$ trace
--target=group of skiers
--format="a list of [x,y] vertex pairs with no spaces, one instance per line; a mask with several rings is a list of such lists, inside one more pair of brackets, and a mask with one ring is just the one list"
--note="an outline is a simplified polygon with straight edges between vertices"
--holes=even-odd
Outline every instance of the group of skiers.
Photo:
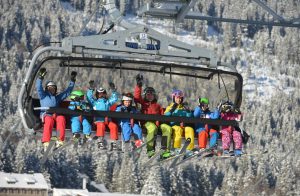
[[[71,79],[68,89],[57,95],[57,85],[52,81],[48,81],[44,90],[42,86],[42,81],[47,72],[45,68],[41,68],[39,72],[39,76],[36,82],[36,87],[40,101],[41,107],[58,107],[62,101],[69,96],[70,100],[68,108],[71,110],[81,110],[86,111],[90,109],[102,111],[110,111],[136,113],[151,114],[171,116],[202,118],[232,120],[241,120],[241,113],[230,101],[220,104],[214,111],[210,111],[209,106],[209,99],[204,97],[198,98],[198,106],[192,111],[184,102],[184,93],[180,90],[173,90],[172,95],[172,102],[164,109],[158,102],[158,97],[154,88],[150,87],[143,88],[143,76],[139,74],[136,77],[136,85],[134,89],[134,94],[129,93],[123,93],[121,97],[121,105],[115,106],[119,96],[113,83],[109,83],[111,94],[110,98],[105,88],[96,89],[93,79],[89,83],[89,88],[86,94],[87,101],[84,100],[85,95],[82,90],[73,90],[76,79],[77,72],[71,72]],[[147,153],[149,158],[155,154],[155,137],[159,130],[162,132],[162,140],[167,144],[161,145],[165,148],[161,155],[162,158],[168,158],[174,154],[178,154],[181,147],[182,136],[190,140],[187,150],[187,155],[192,154],[195,147],[194,142],[195,133],[198,135],[198,142],[199,152],[208,148],[213,150],[221,133],[223,153],[228,155],[231,142],[234,141],[234,156],[241,156],[242,152],[242,136],[239,130],[232,126],[222,126],[221,130],[209,125],[198,123],[194,127],[178,122],[163,123],[159,121],[151,121],[139,122],[133,119],[119,119],[117,123],[110,118],[96,117],[93,122],[96,126],[96,133],[99,148],[104,148],[105,142],[104,138],[106,127],[110,130],[111,145],[113,150],[118,150],[117,144],[119,127],[120,127],[123,141],[126,143],[130,142],[131,135],[133,134],[135,141],[135,146],[139,147],[143,144],[142,135],[142,129],[147,130]],[[45,150],[48,147],[55,121],[59,137],[55,147],[63,146],[65,136],[66,118],[62,115],[50,114],[43,110],[41,110],[41,117],[44,123],[44,128],[42,142]],[[73,116],[71,118],[71,129],[74,137],[79,138],[81,129],[83,130],[84,140],[91,140],[91,123],[83,116]],[[142,106],[139,112],[133,105],[133,102]],[[173,135],[173,146],[171,146],[171,138]],[[207,148],[208,138],[209,138],[209,145]]]

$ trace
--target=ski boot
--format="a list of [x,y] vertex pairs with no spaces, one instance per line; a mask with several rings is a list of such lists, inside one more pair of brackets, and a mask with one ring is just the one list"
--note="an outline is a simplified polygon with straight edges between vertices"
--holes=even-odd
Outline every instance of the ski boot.
[[231,155],[229,151],[230,150],[223,150],[223,156],[226,157],[230,157]]
[[237,157],[241,157],[242,153],[242,150],[238,149],[235,149],[234,152],[234,156]]
[[169,151],[171,150],[166,150],[161,154],[160,158],[162,159],[166,159],[172,156],[171,152]]
[[142,140],[135,140],[135,147],[138,148],[143,144]]
[[64,141],[58,140],[57,139],[55,149],[57,149],[63,146],[64,145]]
[[49,145],[49,142],[43,142],[43,151],[41,152],[45,153]]
[[117,141],[113,141],[112,143],[111,141],[111,150],[114,151],[118,151],[119,149],[117,143]]
[[195,153],[191,150],[186,150],[186,152],[183,158],[185,159],[193,155]]
[[83,143],[90,142],[92,139],[90,135],[86,134],[84,134],[83,141]]
[[150,158],[155,154],[155,150],[147,150],[148,159],[149,158]]
[[99,137],[98,140],[98,148],[102,150],[106,149],[105,148],[104,138],[103,137]]

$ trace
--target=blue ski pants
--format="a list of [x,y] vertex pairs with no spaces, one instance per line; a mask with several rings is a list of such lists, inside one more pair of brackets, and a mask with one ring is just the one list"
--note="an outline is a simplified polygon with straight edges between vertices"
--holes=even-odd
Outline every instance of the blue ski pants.
[[135,137],[135,140],[142,140],[142,130],[140,126],[138,124],[134,123],[135,124],[131,127],[130,123],[124,122],[126,123],[121,123],[121,126],[123,139],[125,142],[129,141],[132,133],[132,131]]
[[71,127],[73,135],[75,133],[79,133],[81,129],[81,124],[82,124],[83,130],[83,134],[88,135],[92,134],[91,133],[91,125],[86,118],[83,117],[82,119],[82,123],[81,121],[79,116],[75,116],[77,117],[71,117]]

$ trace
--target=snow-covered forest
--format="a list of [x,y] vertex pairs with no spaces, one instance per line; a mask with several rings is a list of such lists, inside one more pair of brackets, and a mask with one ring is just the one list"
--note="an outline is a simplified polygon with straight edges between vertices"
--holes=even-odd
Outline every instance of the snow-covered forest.
[[[272,27],[188,20],[179,25],[169,20],[138,18],[135,14],[137,9],[143,5],[144,0],[117,0],[117,4],[128,21],[145,24],[156,30],[179,40],[215,51],[221,61],[235,65],[244,80],[242,110],[245,116],[241,125],[252,137],[244,149],[247,153],[258,153],[258,155],[227,159],[208,158],[190,161],[173,170],[168,170],[168,164],[147,169],[142,167],[148,158],[142,155],[137,164],[120,153],[108,153],[99,151],[96,146],[90,145],[86,148],[70,147],[49,160],[44,167],[40,164],[42,144],[34,135],[24,135],[17,108],[17,97],[34,49],[40,45],[60,41],[67,36],[91,35],[99,32],[103,22],[109,21],[109,15],[103,20],[105,13],[101,8],[102,0],[0,0],[0,124],[0,145],[1,149],[0,164],[0,171],[21,173],[31,171],[43,173],[52,187],[71,188],[82,188],[82,173],[99,184],[104,184],[111,192],[162,195],[300,195],[300,91],[300,28]],[[212,0],[203,0],[196,3],[194,10],[213,16],[271,21],[273,17],[251,0],[222,1]],[[300,0],[279,0],[277,1],[263,1],[285,19],[300,18]],[[86,23],[98,5],[98,10],[87,24]],[[180,85],[190,87],[187,81],[182,80]],[[126,83],[132,86],[135,79],[131,78]],[[154,86],[159,86],[159,80],[155,80]],[[268,153],[259,154],[267,149]],[[88,190],[96,190],[89,186]],[[90,80],[86,74],[86,81]]]

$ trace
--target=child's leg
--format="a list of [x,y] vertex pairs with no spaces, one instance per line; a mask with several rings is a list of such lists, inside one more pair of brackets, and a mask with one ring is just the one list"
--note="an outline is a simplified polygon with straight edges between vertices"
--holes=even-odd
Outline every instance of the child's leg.
[[113,140],[118,140],[118,128],[117,124],[111,121],[108,123],[108,126],[110,130],[110,138]]
[[188,145],[187,150],[192,150],[194,147],[194,129],[191,127],[185,127],[184,129],[185,133],[185,137],[186,139],[190,138],[191,140],[190,144]]
[[229,150],[231,141],[231,137],[230,130],[228,129],[222,129],[222,146],[223,150]]
[[142,140],[142,131],[141,127],[137,124],[136,125],[136,122],[132,128],[133,132],[135,136],[135,138],[139,139],[137,140]]
[[172,129],[169,125],[165,124],[161,124],[160,127],[162,131],[162,136],[167,136],[167,149],[171,149],[170,148],[171,141]]
[[153,122],[146,122],[145,125],[144,125],[147,130],[147,142],[151,140],[152,140],[151,142],[147,143],[147,151],[149,151],[154,150],[155,146],[154,145],[155,143],[154,138],[157,133],[158,128],[157,127]]
[[180,126],[174,125],[176,126],[172,126],[172,128],[174,131],[174,148],[181,148],[181,139],[183,130]]
[[82,124],[83,126],[83,134],[86,135],[90,135],[91,133],[91,125],[87,119],[83,118]]
[[208,136],[208,134],[205,129],[201,129],[203,130],[199,130],[198,137],[198,144],[200,149],[202,149],[206,148],[207,144]]
[[217,145],[217,141],[219,136],[218,132],[214,129],[210,129],[210,141],[209,146],[210,148],[216,146]]
[[233,132],[233,139],[235,147],[234,147],[237,151],[237,149],[241,150],[242,148],[242,138],[241,133],[235,130]]
[[60,115],[56,117],[56,126],[59,133],[59,139],[60,141],[64,141],[65,139],[65,133],[66,121],[64,116]]
[[71,126],[72,134],[79,133],[80,131],[81,126],[80,123],[79,117],[71,117]]
[[126,143],[127,142],[130,140],[131,132],[131,128],[129,123],[124,123],[121,125],[122,131],[122,133],[123,139]]
[[96,122],[97,129],[96,132],[96,136],[100,137],[104,137],[105,133],[105,123],[103,122]]

